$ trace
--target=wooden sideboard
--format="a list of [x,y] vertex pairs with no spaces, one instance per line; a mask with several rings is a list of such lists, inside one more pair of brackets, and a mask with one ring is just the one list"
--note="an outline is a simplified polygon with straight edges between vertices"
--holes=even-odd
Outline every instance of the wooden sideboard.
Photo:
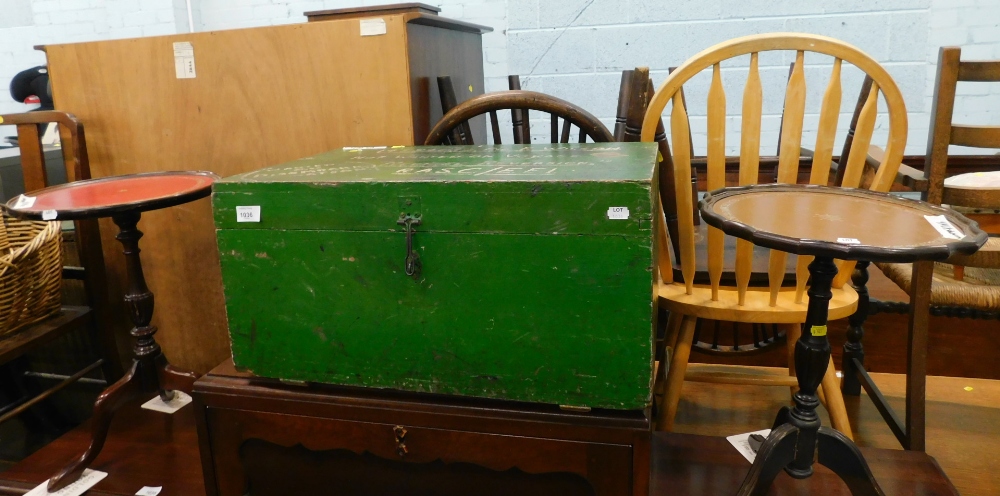
[[[462,100],[483,93],[482,33],[492,29],[442,18],[423,8],[391,11],[377,9],[358,19],[356,10],[338,16],[335,11],[320,22],[130,39],[45,46],[56,109],[74,113],[86,126],[91,169],[95,178],[132,173],[169,170],[209,170],[225,177],[345,146],[405,145],[420,143],[441,114],[436,77],[450,74]],[[146,215],[138,227],[146,234],[148,250],[142,254],[148,282],[158,299],[154,323],[162,332],[157,337],[174,364],[203,374],[229,354],[219,261],[208,198],[182,207]],[[108,220],[102,228],[111,304],[122,306],[124,261]],[[175,64],[175,43],[191,43],[195,78],[178,78]],[[128,340],[126,318],[104,324],[116,326],[121,340]],[[374,22],[377,28],[362,34],[361,22]],[[485,121],[473,129],[485,138]],[[123,316],[124,307],[108,313]],[[384,35],[377,27],[384,21]]]
[[590,495],[644,495],[648,494],[650,425],[643,411],[614,411],[568,412],[554,405],[529,404],[361,388],[289,384],[239,373],[228,360],[195,383],[194,396],[207,494],[215,496],[289,494],[377,494]]

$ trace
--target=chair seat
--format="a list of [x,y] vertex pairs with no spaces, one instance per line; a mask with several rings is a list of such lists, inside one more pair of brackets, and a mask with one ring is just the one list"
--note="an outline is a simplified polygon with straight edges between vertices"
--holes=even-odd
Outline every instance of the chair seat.
[[[971,308],[986,311],[1000,311],[1000,269],[989,269],[970,267],[965,268],[963,280],[959,281],[954,278],[954,270],[952,265],[943,263],[935,263],[932,284],[930,301],[931,305],[953,306]],[[912,279],[912,264],[893,264],[881,263],[876,265],[885,275],[902,289],[909,292]]]
[[[736,288],[720,288],[718,301],[712,301],[712,292],[709,286],[695,285],[691,295],[686,294],[684,284],[664,283],[658,286],[659,300],[669,310],[700,318],[747,323],[805,323],[808,297],[804,295],[802,303],[795,303],[795,288],[790,288],[779,290],[776,306],[770,307],[769,291],[765,288],[750,288],[747,292],[744,306],[738,305],[738,294]],[[846,284],[842,289],[832,289],[833,296],[830,302],[828,320],[834,320],[848,317],[857,309],[858,294]]]

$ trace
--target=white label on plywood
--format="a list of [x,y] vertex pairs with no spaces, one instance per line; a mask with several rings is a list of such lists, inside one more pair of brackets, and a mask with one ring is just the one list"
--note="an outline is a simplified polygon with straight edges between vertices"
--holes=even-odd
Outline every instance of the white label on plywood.
[[937,230],[942,237],[948,239],[962,239],[965,235],[943,215],[934,216],[924,215],[925,219]]
[[174,57],[176,78],[181,79],[190,79],[196,77],[193,45],[189,42],[176,42],[172,44]]
[[387,32],[385,20],[381,18],[360,19],[360,36],[372,36],[383,35]]

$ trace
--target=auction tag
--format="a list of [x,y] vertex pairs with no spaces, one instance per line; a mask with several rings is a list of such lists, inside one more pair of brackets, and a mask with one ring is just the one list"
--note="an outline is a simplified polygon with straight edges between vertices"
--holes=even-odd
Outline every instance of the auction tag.
[[854,245],[861,244],[859,240],[854,238],[837,238],[837,242],[843,244],[849,244]]
[[746,458],[748,462],[753,463],[757,453],[751,448],[749,441],[750,434],[758,434],[765,437],[765,438],[769,436],[771,429],[764,429],[762,430],[729,436],[726,439]]
[[259,223],[261,218],[261,206],[236,206],[237,223],[252,222]]
[[383,35],[387,32],[385,20],[381,18],[373,18],[369,19],[360,19],[360,36],[370,36]]
[[810,327],[810,332],[812,336],[818,337],[827,336],[827,325],[817,326],[815,325]]
[[168,402],[163,402],[159,395],[141,405],[141,408],[156,411],[163,413],[172,414],[191,402],[192,400],[191,396],[181,391],[174,391],[174,398]]
[[139,490],[136,494],[136,496],[157,496],[162,490],[162,486],[156,487],[149,486],[145,486]]
[[193,45],[189,42],[176,42],[172,44],[175,64],[175,75],[177,79],[187,79],[196,77]]
[[609,207],[607,214],[608,219],[615,220],[625,220],[629,219],[629,209],[626,207]]
[[924,217],[939,233],[943,237],[949,239],[961,239],[964,237],[962,232],[942,215],[935,216],[925,215]]
[[47,492],[48,479],[24,495],[27,496],[78,496],[87,491],[108,475],[108,473],[89,469],[85,469],[83,473],[79,479],[60,490],[53,492]]
[[15,209],[22,209],[31,208],[34,204],[37,198],[21,194],[18,198],[13,207]]
[[49,221],[54,220],[56,219],[58,214],[56,210],[52,209],[47,209],[49,210],[44,210],[42,213],[42,220]]

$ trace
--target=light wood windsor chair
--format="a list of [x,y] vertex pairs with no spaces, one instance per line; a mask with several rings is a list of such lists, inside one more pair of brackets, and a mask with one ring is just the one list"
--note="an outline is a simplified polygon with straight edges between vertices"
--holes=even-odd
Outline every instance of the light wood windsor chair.
[[[642,126],[641,141],[653,141],[659,119],[669,101],[673,104],[669,119],[675,191],[661,191],[661,201],[676,201],[678,211],[691,211],[695,200],[687,183],[691,173],[690,125],[680,91],[684,83],[703,70],[711,68],[713,74],[707,101],[707,186],[710,191],[725,187],[725,149],[726,99],[721,76],[721,61],[749,55],[748,79],[743,94],[739,185],[758,183],[763,92],[759,72],[758,52],[778,50],[795,51],[796,64],[786,90],[777,181],[795,184],[799,166],[806,93],[804,58],[807,51],[834,57],[830,80],[823,98],[810,176],[811,184],[827,184],[841,106],[841,68],[844,60],[872,77],[873,85],[859,118],[844,176],[842,187],[859,187],[875,124],[879,93],[886,99],[889,117],[889,135],[885,156],[869,188],[888,192],[902,159],[907,133],[907,117],[902,95],[889,74],[869,56],[853,46],[831,38],[800,33],[774,33],[737,38],[706,49],[684,63],[666,79],[650,101]],[[695,284],[694,224],[688,216],[678,217],[682,280],[674,281],[666,239],[660,239],[658,301],[671,312],[666,343],[674,351],[664,383],[664,398],[657,414],[657,429],[671,431],[684,380],[794,386],[794,378],[777,376],[772,378],[729,373],[702,373],[687,369],[694,329],[699,318],[736,322],[776,324],[785,331],[790,345],[799,338],[807,307],[804,297],[811,257],[798,257],[795,286],[782,288],[787,253],[771,251],[768,288],[748,288],[753,245],[738,239],[735,256],[736,286],[720,285],[725,241],[721,230],[709,229],[707,246],[711,284]],[[829,310],[830,320],[849,317],[857,307],[858,294],[845,284],[853,270],[854,263],[840,263]],[[850,437],[850,428],[832,361],[821,384],[833,426]],[[795,212],[774,212],[795,222]],[[666,230],[661,216],[661,238]]]

